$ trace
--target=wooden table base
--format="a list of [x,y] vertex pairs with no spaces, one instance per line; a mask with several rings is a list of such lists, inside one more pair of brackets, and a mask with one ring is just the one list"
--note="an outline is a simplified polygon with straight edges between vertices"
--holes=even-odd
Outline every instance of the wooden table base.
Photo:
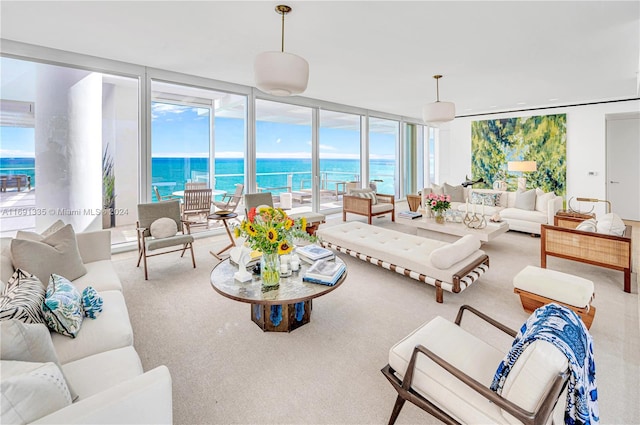
[[279,305],[251,304],[251,320],[259,326],[264,332],[289,332],[302,326],[310,321],[312,306],[312,299],[298,303]]

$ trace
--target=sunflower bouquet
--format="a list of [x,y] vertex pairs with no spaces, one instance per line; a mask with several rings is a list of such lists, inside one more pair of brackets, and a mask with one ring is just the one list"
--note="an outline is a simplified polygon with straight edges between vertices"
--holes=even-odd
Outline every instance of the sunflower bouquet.
[[245,237],[247,242],[252,249],[257,250],[265,254],[277,254],[281,255],[288,254],[293,250],[293,240],[297,238],[299,239],[314,240],[314,238],[306,232],[307,221],[304,217],[295,220],[290,217],[280,208],[275,208],[266,206],[262,206],[257,208],[252,208],[248,211],[246,219],[241,222],[240,226],[236,227],[234,231],[236,238]]

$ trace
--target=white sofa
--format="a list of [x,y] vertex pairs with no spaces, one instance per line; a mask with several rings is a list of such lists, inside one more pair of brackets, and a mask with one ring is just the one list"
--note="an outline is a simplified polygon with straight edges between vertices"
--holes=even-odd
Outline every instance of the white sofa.
[[[489,218],[496,213],[500,214],[501,219],[507,222],[510,230],[519,231],[537,235],[541,235],[541,224],[548,224],[553,225],[555,213],[563,207],[563,198],[552,193],[545,193],[537,188],[535,210],[527,210],[516,208],[516,202],[517,192],[501,191],[489,189],[477,189],[469,187],[460,187],[456,190],[462,190],[462,199],[469,200],[469,206],[464,202],[452,202],[451,209],[460,211],[464,213],[467,208],[472,209],[472,192],[499,195],[499,203],[495,206],[475,206],[477,214],[484,211],[485,217]],[[427,204],[426,200],[429,193],[443,194],[445,186],[434,186],[422,190],[422,203],[423,209]]]
[[[52,344],[68,384],[79,395],[75,402],[37,419],[34,423],[70,424],[75,423],[143,423],[166,424],[172,423],[172,385],[171,376],[166,366],[159,366],[149,371],[144,371],[139,357],[133,346],[133,333],[120,281],[111,260],[110,232],[106,230],[76,234],[78,248],[87,273],[71,282],[80,291],[91,285],[104,300],[102,313],[95,319],[85,318],[76,339],[50,331]],[[11,238],[2,238],[2,281],[7,282],[13,272],[10,251]]]

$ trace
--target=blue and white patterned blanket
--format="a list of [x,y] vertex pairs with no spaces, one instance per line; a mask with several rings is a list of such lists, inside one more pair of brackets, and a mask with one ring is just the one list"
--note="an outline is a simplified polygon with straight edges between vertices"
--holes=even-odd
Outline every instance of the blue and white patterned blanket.
[[535,340],[543,340],[551,343],[561,351],[568,358],[570,373],[567,395],[567,404],[564,419],[566,425],[591,424],[599,423],[599,412],[597,402],[597,392],[592,339],[584,324],[576,313],[566,307],[553,303],[541,307],[534,311],[522,327],[516,337],[509,352],[498,367],[491,386],[492,390],[500,394],[508,374],[522,352]]

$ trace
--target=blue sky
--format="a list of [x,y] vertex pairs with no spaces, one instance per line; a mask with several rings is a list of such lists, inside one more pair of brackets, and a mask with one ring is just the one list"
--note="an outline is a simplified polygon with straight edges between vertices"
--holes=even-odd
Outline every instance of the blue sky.
[[[209,157],[209,124],[208,109],[154,103],[152,117],[152,157]],[[309,158],[311,154],[311,127],[307,126],[258,121],[257,126],[257,158],[275,157],[282,158]],[[245,133],[243,120],[230,118],[216,117],[215,128],[216,157],[243,157]],[[324,128],[320,130],[320,150],[322,158],[358,158],[360,149],[359,144],[359,133],[355,131]],[[0,127],[0,153],[2,157],[34,157],[34,128]],[[372,134],[370,141],[371,157],[393,158],[395,150],[394,136],[386,134]]]

